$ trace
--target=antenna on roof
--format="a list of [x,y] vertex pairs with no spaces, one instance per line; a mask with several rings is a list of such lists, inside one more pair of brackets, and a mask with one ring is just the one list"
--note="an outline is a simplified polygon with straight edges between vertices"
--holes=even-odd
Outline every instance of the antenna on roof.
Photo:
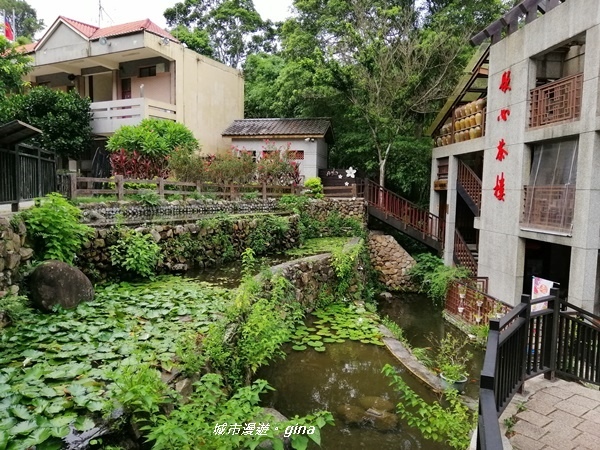
[[105,16],[107,16],[111,23],[114,24],[114,21],[103,7],[101,3],[101,0],[98,0],[98,26],[101,27],[101,22],[103,14],[103,12]]

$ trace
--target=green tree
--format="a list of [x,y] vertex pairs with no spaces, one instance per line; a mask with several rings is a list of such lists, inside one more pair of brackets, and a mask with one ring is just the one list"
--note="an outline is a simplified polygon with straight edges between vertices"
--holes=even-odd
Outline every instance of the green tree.
[[34,87],[28,93],[15,95],[5,98],[0,104],[0,124],[16,119],[30,124],[39,129],[44,133],[32,139],[35,143],[45,149],[54,151],[61,156],[76,157],[79,153],[88,148],[91,143],[92,138],[90,102],[89,98],[82,98],[75,91],[67,92],[50,89],[46,87]]
[[8,16],[12,18],[13,11],[15,16],[14,33],[16,37],[25,37],[31,40],[34,38],[35,33],[43,29],[45,25],[43,20],[37,18],[37,13],[25,0],[0,0],[0,10],[5,11]]
[[188,0],[178,3],[165,11],[164,15],[169,26],[175,26],[174,35],[191,48],[205,55],[209,56],[233,67],[241,67],[247,55],[260,51],[272,52],[275,45],[276,26],[270,21],[263,21],[255,8],[252,0]]
[[0,100],[5,101],[7,94],[17,93],[22,92],[23,88],[28,84],[22,78],[31,70],[31,58],[15,50],[15,48],[4,36],[0,36]]

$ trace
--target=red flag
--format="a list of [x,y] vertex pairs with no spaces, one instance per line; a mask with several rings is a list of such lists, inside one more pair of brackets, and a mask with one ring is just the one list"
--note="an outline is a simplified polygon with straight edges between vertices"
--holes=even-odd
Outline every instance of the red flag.
[[14,41],[14,34],[13,30],[9,17],[5,14],[4,18],[5,36],[9,41]]

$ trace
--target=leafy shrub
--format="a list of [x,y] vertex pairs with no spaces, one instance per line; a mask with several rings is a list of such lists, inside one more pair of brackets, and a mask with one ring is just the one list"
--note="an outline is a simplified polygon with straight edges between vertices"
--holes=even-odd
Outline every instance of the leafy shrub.
[[32,239],[34,251],[37,259],[47,260],[52,259],[72,264],[77,253],[86,241],[94,235],[93,229],[86,225],[80,223],[81,211],[70,203],[58,193],[51,193],[44,198],[36,200],[36,206],[20,214],[27,227],[29,237]]
[[291,142],[284,146],[277,147],[273,142],[266,140],[263,149],[257,164],[258,181],[273,185],[291,185],[295,186],[300,184],[301,180],[298,163],[296,161],[289,159],[289,153]]
[[207,172],[208,168],[216,157],[216,155],[200,155],[195,152],[190,152],[180,149],[175,149],[170,155],[168,162],[168,166],[171,172],[177,180],[188,182],[203,182],[207,181]]
[[120,149],[109,155],[109,160],[111,167],[111,171],[112,175],[122,175],[129,178],[140,179],[167,178],[169,174],[168,166],[168,162],[165,158],[159,157],[152,157],[142,154],[137,151],[129,152],[124,149]]
[[147,189],[143,189],[136,195],[136,199],[142,203],[148,206],[156,206],[160,204],[160,198],[159,194],[155,191]]
[[305,188],[308,189],[308,194],[315,198],[319,199],[324,197],[323,190],[322,180],[318,177],[310,177],[305,180],[304,185]]
[[475,427],[475,417],[461,401],[456,390],[448,390],[444,394],[448,406],[444,407],[438,402],[429,404],[416,394],[396,373],[394,368],[387,363],[382,372],[392,380],[391,384],[401,396],[401,400],[397,405],[397,410],[400,416],[407,421],[410,426],[418,429],[425,438],[438,442],[445,442],[451,447],[457,449],[464,449],[469,447],[471,430]]
[[252,191],[254,192],[247,192],[242,194],[242,199],[245,200],[255,200],[259,198],[259,193],[256,191]]
[[30,310],[28,303],[27,297],[12,295],[11,294],[0,297],[0,330],[4,322],[5,323],[14,323],[29,314]]
[[109,249],[113,266],[119,267],[132,274],[147,278],[151,278],[154,276],[156,267],[160,259],[160,248],[151,235],[147,234],[142,234],[133,230],[128,230],[123,232],[121,238],[112,246]]
[[286,217],[267,215],[257,219],[257,226],[253,229],[248,237],[249,245],[256,254],[263,254],[268,250],[273,242],[280,242],[285,234],[289,229],[289,223]]
[[146,118],[142,120],[138,125],[132,126],[124,126],[118,129],[108,140],[107,145],[107,149],[112,152],[116,152],[123,149],[130,155],[135,151],[141,155],[154,158],[164,158],[168,156],[177,148],[190,153],[198,148],[198,142],[191,131],[183,124],[167,120]]
[[239,152],[230,152],[216,155],[209,164],[205,166],[205,176],[207,181],[220,184],[226,184],[233,183],[246,184],[253,180],[256,170],[256,165],[250,153],[241,151]]
[[408,272],[411,279],[415,284],[419,286],[419,291],[428,295],[434,302],[438,306],[443,307],[447,291],[453,281],[469,278],[471,274],[469,270],[461,266],[455,267],[445,266],[440,258],[430,254],[426,253],[415,257],[416,263]]

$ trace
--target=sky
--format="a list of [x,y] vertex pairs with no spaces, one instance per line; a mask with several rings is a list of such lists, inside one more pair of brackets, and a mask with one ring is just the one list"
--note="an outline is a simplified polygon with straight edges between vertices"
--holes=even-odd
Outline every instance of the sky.
[[[175,5],[178,0],[100,0],[103,8],[100,26],[104,27],[148,18],[165,29],[166,23],[163,14],[164,10]],[[36,10],[38,19],[43,19],[46,27],[50,27],[57,17],[61,15],[86,23],[98,26],[99,18],[99,0],[26,0],[29,5]],[[292,0],[254,0],[255,7],[263,19],[282,20],[288,16]],[[41,35],[35,35],[38,39]]]

